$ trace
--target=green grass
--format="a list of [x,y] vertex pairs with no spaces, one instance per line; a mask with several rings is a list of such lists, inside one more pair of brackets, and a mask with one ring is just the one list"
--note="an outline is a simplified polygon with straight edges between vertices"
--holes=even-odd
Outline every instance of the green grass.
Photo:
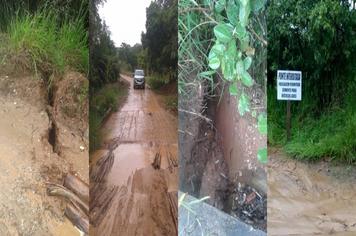
[[155,90],[159,89],[165,85],[169,83],[169,78],[168,78],[165,76],[160,75],[156,74],[153,75],[146,78],[147,82],[150,87],[151,88]]
[[16,57],[26,58],[26,67],[36,73],[40,72],[45,73],[63,73],[65,70],[70,69],[85,73],[87,73],[89,65],[87,38],[87,32],[84,26],[83,19],[79,18],[74,21],[65,21],[59,25],[56,15],[49,10],[42,10],[32,15],[27,13],[13,17],[6,32],[8,33],[10,53]]
[[292,120],[291,139],[288,143],[286,140],[285,121],[285,102],[280,101],[276,101],[276,93],[269,87],[268,94],[268,142],[273,146],[281,146],[287,154],[297,159],[312,161],[316,161],[323,158],[331,158],[332,160],[349,163],[356,163],[356,108],[352,93],[347,97],[350,101],[345,103],[342,107],[336,106],[325,110],[321,116],[313,114],[313,106],[312,100],[306,97],[302,104],[292,103]]
[[101,143],[100,128],[103,121],[110,111],[116,111],[124,101],[126,99],[128,90],[128,85],[123,83],[116,83],[112,84],[107,84],[91,95],[90,102],[90,113],[89,117],[90,137],[89,136],[90,142],[90,151],[95,150],[100,147]]
[[347,111],[337,111],[323,116],[319,119],[307,119],[300,125],[292,129],[293,135],[291,141],[285,145],[284,149],[288,155],[289,154],[299,159],[312,160],[317,160],[323,157],[330,157],[333,159],[343,161],[350,163],[356,162],[356,116],[346,112]]

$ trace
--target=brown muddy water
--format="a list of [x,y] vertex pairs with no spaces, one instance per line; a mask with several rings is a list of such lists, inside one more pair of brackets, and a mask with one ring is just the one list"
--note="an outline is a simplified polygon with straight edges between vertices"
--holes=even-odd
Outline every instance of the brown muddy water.
[[[91,202],[91,235],[177,235],[177,191],[178,185],[177,144],[177,119],[163,108],[159,103],[156,95],[148,88],[141,90],[133,90],[132,85],[132,78],[122,74],[122,78],[130,82],[129,94],[126,102],[120,110],[112,114],[107,120],[102,129],[104,140],[103,148],[95,152],[92,157],[91,167],[95,176],[91,176],[91,194],[93,198]],[[158,152],[162,157],[160,169],[153,169],[152,163]]]
[[270,149],[269,154],[268,185],[268,235],[337,235],[348,236],[356,235],[356,168],[332,164],[327,162],[323,162],[312,164],[303,163],[286,157],[281,151]]

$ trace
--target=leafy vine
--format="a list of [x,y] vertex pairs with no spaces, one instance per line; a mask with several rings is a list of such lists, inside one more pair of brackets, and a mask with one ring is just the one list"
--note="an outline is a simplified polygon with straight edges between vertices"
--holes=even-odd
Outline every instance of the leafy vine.
[[[209,6],[214,13],[215,19],[209,16],[209,19],[215,22],[213,32],[215,37],[214,44],[211,48],[208,55],[208,65],[211,70],[200,73],[203,76],[211,76],[220,70],[223,75],[223,79],[229,82],[229,94],[237,98],[237,108],[241,116],[251,112],[250,107],[250,97],[244,91],[244,87],[248,88],[254,85],[255,82],[249,72],[251,66],[254,59],[255,50],[251,45],[251,38],[254,37],[266,46],[267,42],[250,27],[249,23],[252,13],[257,13],[263,9],[267,0],[221,0],[215,1],[209,0],[205,0],[205,5]],[[257,118],[257,127],[261,135],[267,135],[267,117],[265,111],[257,116],[253,111],[252,116]],[[259,149],[257,155],[258,160],[262,163],[267,163],[267,147]],[[205,11],[202,12],[207,15]]]

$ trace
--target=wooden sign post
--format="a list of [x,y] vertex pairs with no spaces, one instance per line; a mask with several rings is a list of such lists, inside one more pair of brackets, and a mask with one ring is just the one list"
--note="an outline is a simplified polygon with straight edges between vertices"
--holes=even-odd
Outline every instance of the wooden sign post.
[[301,71],[278,70],[277,73],[277,100],[286,100],[287,102],[286,125],[286,129],[287,141],[289,141],[291,136],[291,101],[301,101],[302,75]]

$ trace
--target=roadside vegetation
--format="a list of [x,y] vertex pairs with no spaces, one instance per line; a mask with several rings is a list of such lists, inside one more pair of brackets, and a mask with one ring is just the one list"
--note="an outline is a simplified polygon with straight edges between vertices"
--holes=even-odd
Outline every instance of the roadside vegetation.
[[[233,0],[205,1],[183,0],[180,4],[180,11],[178,23],[179,29],[179,72],[178,89],[182,99],[190,99],[199,84],[205,87],[203,96],[207,99],[219,97],[222,93],[220,87],[228,86],[228,91],[238,104],[236,108],[241,116],[252,116],[255,120],[261,135],[266,135],[267,120],[264,105],[252,104],[254,91],[258,86],[261,94],[265,92],[266,43],[265,7],[265,0],[238,1]],[[267,147],[261,147],[256,158],[263,163],[267,163]]]
[[111,112],[116,111],[119,107],[125,100],[127,96],[128,87],[129,85],[123,82],[119,81],[119,82],[107,84],[103,86],[97,91],[95,93],[95,97],[91,98],[89,123],[90,131],[90,150],[96,150],[100,147],[101,143],[101,138],[100,129],[102,124],[104,120]]
[[94,151],[101,145],[100,130],[103,121],[110,112],[116,110],[120,102],[122,103],[127,93],[127,85],[119,81],[120,75],[120,69],[118,53],[114,43],[110,37],[110,32],[104,21],[100,17],[98,11],[99,6],[105,3],[105,0],[97,0],[93,1],[90,1],[90,70],[89,74],[90,82],[90,111],[89,118],[90,132],[89,136],[90,144],[90,151]]
[[67,70],[73,70],[87,74],[89,63],[88,55],[87,34],[87,6],[85,1],[69,1],[65,4],[61,4],[60,1],[33,1],[29,2],[19,1],[9,1],[5,4],[2,4],[1,9],[0,29],[4,35],[4,42],[1,47],[6,47],[7,55],[2,55],[15,64],[19,68],[29,70],[35,73],[41,78],[46,79],[53,74],[61,75]]
[[[285,1],[275,0],[270,2],[268,9],[269,42],[268,55],[268,140],[271,145],[280,146],[290,155],[302,160],[316,160],[325,158],[352,163],[356,163],[356,69],[354,63],[356,59],[356,13],[354,1],[307,1],[303,0],[293,1]],[[286,142],[285,121],[286,101],[276,101],[276,79],[277,69],[301,70],[303,79],[302,86],[302,102],[292,102],[292,121],[291,140]]]

